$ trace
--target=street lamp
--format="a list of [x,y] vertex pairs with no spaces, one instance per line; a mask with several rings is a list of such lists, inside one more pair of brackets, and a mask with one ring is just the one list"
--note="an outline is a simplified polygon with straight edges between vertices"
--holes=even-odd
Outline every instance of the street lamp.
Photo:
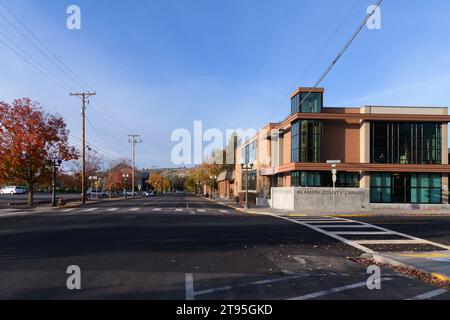
[[246,175],[245,176],[245,209],[247,210],[249,209],[248,196],[248,169],[253,170],[253,163],[251,164],[246,163],[248,164],[241,164],[242,170],[245,170]]
[[52,206],[56,207],[57,206],[56,197],[56,176],[57,168],[61,167],[62,161],[63,160],[49,160],[48,163],[52,168]]
[[127,186],[129,178],[129,174],[123,174],[122,177],[123,177],[124,185],[124,191],[125,199],[127,199],[127,190],[128,186]]

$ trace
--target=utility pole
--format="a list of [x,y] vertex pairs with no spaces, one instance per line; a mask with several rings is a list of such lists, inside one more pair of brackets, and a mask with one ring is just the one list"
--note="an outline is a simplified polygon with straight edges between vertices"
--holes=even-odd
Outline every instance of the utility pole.
[[142,143],[142,139],[140,139],[140,135],[132,134],[134,135],[129,135],[129,143],[133,144],[132,145],[132,196],[134,199],[135,195],[135,148],[136,144],[138,144]]
[[82,105],[81,111],[82,117],[82,204],[86,203],[86,166],[85,168],[86,162],[86,152],[85,129],[85,124],[86,106],[86,102],[89,97],[97,95],[95,94],[97,93],[85,92],[76,92],[74,93],[70,93],[70,96],[75,96],[81,99]]

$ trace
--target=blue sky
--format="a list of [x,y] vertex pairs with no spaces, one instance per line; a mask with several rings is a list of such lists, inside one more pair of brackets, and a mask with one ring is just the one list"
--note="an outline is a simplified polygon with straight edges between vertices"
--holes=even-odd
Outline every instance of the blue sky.
[[[288,95],[296,86],[311,86],[322,73],[364,17],[367,7],[376,1],[356,0],[335,1],[331,0],[109,0],[2,0],[32,31],[86,82],[99,93],[99,98],[92,99],[88,111],[89,119],[103,138],[88,124],[88,140],[111,157],[129,156],[131,149],[126,137],[127,133],[140,133],[144,141],[138,148],[138,166],[173,166],[170,157],[173,144],[170,140],[172,131],[179,128],[193,129],[194,120],[203,120],[205,128],[261,128],[265,123],[281,120],[288,114],[290,107]],[[448,86],[450,79],[450,2],[446,0],[421,1],[385,0],[382,9],[382,30],[364,30],[322,85],[326,88],[325,106],[397,105],[450,106]],[[57,112],[64,116],[74,137],[81,137],[80,112],[79,102],[64,89],[44,77],[0,43],[0,100],[11,102],[14,98],[28,96],[42,104],[48,111]],[[22,38],[20,34],[1,17],[0,30],[43,65],[66,80],[74,89],[83,89],[63,74]],[[82,30],[66,29],[66,8],[72,4],[80,5],[82,12]],[[342,26],[309,69],[304,72],[343,21]],[[0,5],[0,12],[15,22],[4,8]],[[0,40],[7,41],[1,33]]]

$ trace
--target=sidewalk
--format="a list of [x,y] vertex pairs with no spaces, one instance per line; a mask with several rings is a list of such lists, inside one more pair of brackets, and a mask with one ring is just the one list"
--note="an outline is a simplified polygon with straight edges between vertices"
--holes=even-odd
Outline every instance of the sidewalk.
[[269,207],[259,207],[253,206],[246,210],[243,208],[242,203],[239,207],[234,200],[222,199],[217,198],[213,200],[209,198],[209,200],[229,207],[247,214],[272,215],[276,215],[289,217],[298,216],[298,217],[305,216],[320,216],[353,217],[382,216],[428,216],[433,215],[446,216],[450,216],[450,211],[446,210],[400,210],[390,209],[385,211],[383,210],[369,210],[347,211],[327,212],[306,210],[302,211],[295,211],[295,212],[273,209]]
[[[84,205],[81,200],[68,202],[66,205],[54,207],[49,204],[42,205],[38,205],[30,207],[23,205],[18,206],[0,207],[0,211],[3,210],[7,211],[28,212],[46,212],[61,209],[77,208],[99,204],[103,203],[119,201],[124,200],[124,197],[118,197],[114,198],[108,198],[96,200],[88,200]],[[133,199],[143,198],[142,196],[138,196]],[[133,200],[130,196],[127,200]]]
[[450,251],[436,251],[434,252],[402,253],[381,253],[371,254],[366,256],[378,263],[391,265],[395,267],[405,268],[417,272],[423,273],[429,275],[438,281],[450,285]]

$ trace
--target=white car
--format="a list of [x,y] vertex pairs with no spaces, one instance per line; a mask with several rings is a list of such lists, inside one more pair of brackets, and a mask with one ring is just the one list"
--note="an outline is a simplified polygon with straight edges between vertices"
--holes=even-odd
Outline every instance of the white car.
[[26,194],[26,189],[16,186],[7,186],[0,189],[0,194],[3,195],[13,195],[22,194]]

